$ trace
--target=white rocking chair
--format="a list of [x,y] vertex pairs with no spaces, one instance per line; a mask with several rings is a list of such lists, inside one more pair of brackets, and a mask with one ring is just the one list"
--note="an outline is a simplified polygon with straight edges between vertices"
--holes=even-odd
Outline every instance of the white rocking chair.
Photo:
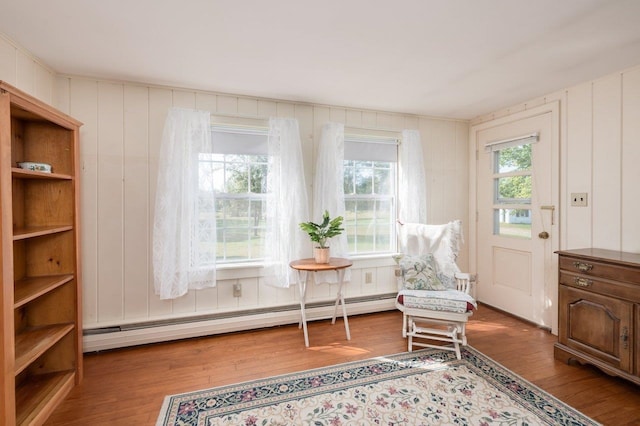
[[[396,301],[396,307],[403,312],[402,336],[408,339],[408,352],[412,351],[414,347],[430,347],[454,351],[458,359],[461,359],[460,345],[467,346],[466,324],[477,305],[471,294],[471,274],[461,273],[456,263],[459,247],[462,241],[461,221],[457,220],[443,225],[430,225],[413,223],[399,224],[398,235],[402,253],[393,257],[400,266],[396,272],[399,292]],[[434,341],[451,343],[451,346],[435,345]]]

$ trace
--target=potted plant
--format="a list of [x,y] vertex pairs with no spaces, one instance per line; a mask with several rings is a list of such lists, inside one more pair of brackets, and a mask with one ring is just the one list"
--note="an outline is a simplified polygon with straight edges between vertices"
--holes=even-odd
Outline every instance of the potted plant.
[[331,219],[328,211],[326,209],[323,215],[323,221],[320,225],[313,222],[304,222],[299,224],[300,228],[309,234],[311,241],[318,243],[318,246],[314,248],[314,256],[316,263],[329,263],[330,256],[329,249],[327,245],[327,240],[333,237],[341,234],[344,230],[341,226],[344,218],[340,216]]

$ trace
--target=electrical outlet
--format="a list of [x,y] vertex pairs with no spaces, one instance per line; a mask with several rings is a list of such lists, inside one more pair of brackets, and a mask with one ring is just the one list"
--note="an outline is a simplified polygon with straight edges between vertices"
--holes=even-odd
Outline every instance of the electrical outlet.
[[571,206],[575,206],[586,207],[588,204],[588,194],[586,193],[571,193]]
[[238,297],[238,298],[242,296],[242,287],[241,283],[237,283],[233,285],[233,297]]
[[371,284],[373,280],[372,277],[372,272],[365,272],[365,284]]

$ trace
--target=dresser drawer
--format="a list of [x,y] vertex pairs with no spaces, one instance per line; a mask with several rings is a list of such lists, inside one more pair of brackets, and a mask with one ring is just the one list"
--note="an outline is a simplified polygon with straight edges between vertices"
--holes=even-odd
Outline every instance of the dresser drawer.
[[570,287],[577,288],[587,291],[621,299],[636,303],[640,303],[640,286],[632,283],[611,282],[607,280],[603,280],[596,277],[583,274],[577,274],[561,270],[559,276],[560,284]]
[[580,274],[630,283],[640,283],[640,269],[618,265],[598,262],[587,259],[575,258],[567,256],[561,256],[559,260],[559,268],[562,270]]

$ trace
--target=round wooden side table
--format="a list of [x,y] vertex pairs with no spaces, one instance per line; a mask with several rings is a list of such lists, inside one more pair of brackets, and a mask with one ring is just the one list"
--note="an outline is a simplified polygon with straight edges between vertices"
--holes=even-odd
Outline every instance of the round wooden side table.
[[313,258],[309,258],[297,260],[290,262],[290,267],[297,271],[297,278],[300,296],[301,319],[298,326],[303,328],[305,343],[306,347],[309,347],[306,313],[305,309],[308,272],[335,271],[337,275],[338,290],[335,302],[334,313],[331,324],[335,324],[338,306],[340,303],[342,306],[342,310],[347,340],[350,340],[350,333],[346,309],[342,290],[344,285],[344,276],[346,268],[351,267],[353,263],[348,259],[331,257],[329,263],[324,264],[316,263]]

